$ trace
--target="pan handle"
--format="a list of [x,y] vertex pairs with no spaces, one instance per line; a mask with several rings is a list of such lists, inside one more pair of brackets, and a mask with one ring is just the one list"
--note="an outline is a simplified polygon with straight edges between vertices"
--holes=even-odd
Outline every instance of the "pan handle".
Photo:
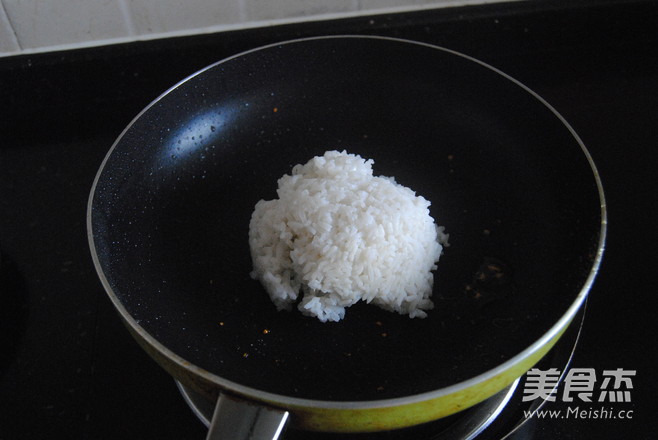
[[277,440],[281,434],[289,416],[289,412],[284,410],[260,405],[220,393],[218,398],[210,425],[206,440]]

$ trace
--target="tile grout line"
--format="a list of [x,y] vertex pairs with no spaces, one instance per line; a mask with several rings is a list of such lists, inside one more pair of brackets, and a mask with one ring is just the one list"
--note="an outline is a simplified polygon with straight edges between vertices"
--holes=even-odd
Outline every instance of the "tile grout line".
[[239,19],[241,23],[244,23],[248,21],[248,17],[246,1],[248,0],[239,0]]
[[0,8],[3,15],[6,19],[8,25],[10,29],[10,33],[13,37],[13,41],[18,48],[18,52],[22,51],[23,49],[17,34],[12,23],[10,18],[4,5],[4,0],[0,0]]
[[118,5],[120,10],[129,36],[133,36],[137,35],[136,29],[132,15],[132,12],[130,7],[126,0],[118,0]]

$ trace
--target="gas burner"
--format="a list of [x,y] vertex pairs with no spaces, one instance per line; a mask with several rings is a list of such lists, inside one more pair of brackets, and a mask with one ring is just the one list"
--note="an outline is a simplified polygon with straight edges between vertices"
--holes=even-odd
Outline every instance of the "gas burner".
[[[526,439],[531,438],[532,424],[528,422],[535,418],[526,418],[525,414],[531,413],[540,409],[546,401],[540,399],[523,403],[520,384],[524,383],[525,376],[514,381],[511,385],[485,401],[457,414],[418,426],[392,431],[376,433],[352,434],[313,433],[299,431],[292,428],[286,430],[283,436],[286,440],[347,440],[373,440],[377,439],[396,440],[410,439],[447,440],[457,439],[462,440],[489,440],[500,439],[513,440],[522,437]],[[584,320],[586,303],[563,336],[547,355],[535,367],[542,369],[556,368],[563,373],[555,387],[560,385],[575,350]],[[176,381],[176,385],[188,406],[201,422],[208,428],[214,411],[214,403],[207,400],[195,391]]]

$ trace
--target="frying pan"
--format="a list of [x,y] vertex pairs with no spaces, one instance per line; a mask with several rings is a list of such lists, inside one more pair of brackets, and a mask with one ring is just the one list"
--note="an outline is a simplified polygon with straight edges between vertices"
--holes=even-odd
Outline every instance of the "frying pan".
[[[494,68],[450,50],[410,41],[381,37],[341,36],[301,39],[255,49],[218,62],[175,85],[143,110],[118,137],[102,164],[91,191],[88,210],[88,235],[93,258],[104,288],[136,341],[177,380],[218,404],[209,436],[247,437],[245,425],[264,426],[276,437],[285,421],[301,429],[332,432],[367,432],[412,426],[456,413],[498,392],[534,365],[557,341],[583,303],[602,259],[606,228],[605,202],[600,178],[588,151],[572,128],[550,105],[523,85]],[[413,319],[360,303],[348,309],[344,321],[326,324],[295,312],[278,312],[259,283],[250,278],[251,262],[247,237],[250,217],[257,200],[276,198],[276,181],[295,165],[334,148],[374,159],[375,175],[392,176],[432,202],[431,215],[450,235],[450,247],[446,248],[436,270],[433,297],[435,307],[426,319]]]

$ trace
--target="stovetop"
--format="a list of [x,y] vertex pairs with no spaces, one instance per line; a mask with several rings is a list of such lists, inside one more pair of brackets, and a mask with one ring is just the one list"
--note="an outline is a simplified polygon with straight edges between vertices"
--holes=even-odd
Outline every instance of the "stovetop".
[[97,169],[117,135],[143,107],[176,82],[208,64],[244,50],[277,41],[320,34],[378,34],[428,42],[465,53],[499,68],[540,94],[567,119],[587,145],[602,176],[608,204],[609,224],[607,247],[600,272],[590,295],[581,337],[570,368],[596,373],[598,398],[605,373],[618,369],[635,372],[626,385],[627,401],[566,401],[562,392],[544,408],[562,412],[535,418],[524,439],[583,439],[650,438],[654,431],[658,389],[651,370],[658,365],[652,334],[656,333],[654,310],[656,256],[652,248],[656,241],[656,165],[658,161],[658,3],[651,1],[576,1],[517,2],[431,10],[291,25],[0,59],[0,276],[0,439],[158,439],[203,438],[206,430],[181,397],[172,379],[139,348],[124,328],[98,281],[88,250],[85,221],[88,194]]

